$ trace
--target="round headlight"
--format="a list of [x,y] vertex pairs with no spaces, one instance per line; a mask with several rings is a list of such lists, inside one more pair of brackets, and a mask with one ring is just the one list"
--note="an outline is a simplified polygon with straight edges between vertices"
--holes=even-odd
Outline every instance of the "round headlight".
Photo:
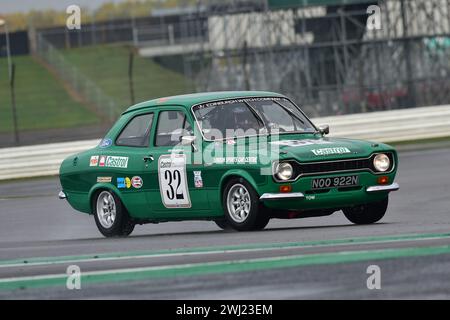
[[279,163],[276,168],[276,175],[278,179],[283,180],[288,180],[292,178],[293,172],[293,166],[286,162],[282,163]]
[[373,164],[375,169],[380,172],[384,172],[388,170],[390,166],[390,161],[389,157],[385,154],[378,154],[374,157]]

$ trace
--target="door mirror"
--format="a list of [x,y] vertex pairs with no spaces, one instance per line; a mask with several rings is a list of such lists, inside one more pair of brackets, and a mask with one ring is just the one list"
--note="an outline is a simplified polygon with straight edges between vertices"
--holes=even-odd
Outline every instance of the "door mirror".
[[181,144],[184,146],[192,145],[196,139],[196,137],[194,136],[182,136],[181,139]]
[[323,135],[325,135],[329,134],[330,131],[329,126],[330,125],[320,125],[318,128],[320,133]]
[[193,153],[194,152],[197,151],[197,148],[194,143],[196,139],[196,137],[194,136],[182,136],[181,139],[181,145],[184,146],[189,146],[189,144],[192,148]]

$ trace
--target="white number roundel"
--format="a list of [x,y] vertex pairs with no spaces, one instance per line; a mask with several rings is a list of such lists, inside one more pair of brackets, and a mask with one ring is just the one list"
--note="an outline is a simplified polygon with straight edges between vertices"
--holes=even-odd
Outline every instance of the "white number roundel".
[[160,191],[163,204],[167,208],[189,208],[191,205],[187,183],[186,172],[186,156],[183,154],[171,154],[167,155],[161,155],[158,162],[158,174],[160,186]]

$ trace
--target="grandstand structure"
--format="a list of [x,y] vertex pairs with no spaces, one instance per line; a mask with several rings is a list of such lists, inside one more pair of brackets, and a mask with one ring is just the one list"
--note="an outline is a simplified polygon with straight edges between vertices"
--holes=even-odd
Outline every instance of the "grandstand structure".
[[[190,50],[184,57],[185,73],[194,80],[195,90],[200,91],[244,89],[277,91],[291,96],[314,116],[348,113],[450,103],[450,0],[387,0],[383,1],[353,0],[199,0],[198,10],[184,16],[181,29],[187,34],[194,32],[197,36],[197,50]],[[368,30],[367,25],[369,5],[377,5],[380,9],[381,29]],[[198,32],[199,28],[208,32]],[[198,35],[205,36],[199,40]],[[203,21],[200,25],[195,21]]]
[[[134,18],[84,25],[81,30],[68,31],[64,27],[37,31],[37,48],[52,46],[55,50],[107,43],[124,43],[135,46],[141,56],[151,58],[169,68],[182,73],[189,79],[187,91],[246,90],[269,90],[283,93],[293,98],[313,117],[450,103],[450,0],[198,0],[193,7],[191,1],[180,0],[179,8],[155,10],[147,17]],[[369,16],[368,7],[375,5],[379,8],[380,29],[369,29],[367,25]],[[43,54],[49,58],[48,50]]]

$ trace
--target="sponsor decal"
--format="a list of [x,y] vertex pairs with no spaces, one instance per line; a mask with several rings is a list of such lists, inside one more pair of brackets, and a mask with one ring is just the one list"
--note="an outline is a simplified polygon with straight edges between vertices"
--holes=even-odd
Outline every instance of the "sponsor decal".
[[100,167],[104,167],[105,165],[106,160],[106,156],[100,156],[99,161],[99,165]]
[[219,164],[256,164],[257,162],[257,157],[218,157],[213,159],[214,163]]
[[315,195],[307,195],[306,198],[306,200],[315,200]]
[[139,189],[143,186],[143,182],[142,178],[138,176],[134,176],[133,178],[132,176],[131,182],[132,186],[137,189]]
[[102,148],[106,148],[111,146],[112,144],[112,140],[108,138],[104,139],[103,139],[100,144],[99,147]]
[[274,141],[270,143],[272,144],[284,146],[295,147],[299,146],[316,145],[332,144],[332,142],[326,140],[318,139],[320,140],[307,139],[304,139],[300,140],[284,140]]
[[316,156],[327,155],[342,154],[351,153],[351,152],[348,148],[344,147],[336,147],[334,148],[329,148],[315,149],[311,150]]
[[117,187],[120,188],[126,188],[125,179],[126,178],[117,178]]
[[[128,157],[116,156],[108,156],[106,158],[104,166],[106,167],[117,168],[127,168],[128,164]],[[101,165],[101,160],[100,162],[100,167]]]
[[98,164],[99,156],[91,156],[90,160],[90,164],[91,168],[93,166],[97,166]]
[[203,182],[201,174],[201,171],[193,171],[194,175],[194,182],[195,188],[202,188],[203,186]]
[[129,189],[131,186],[131,182],[130,178],[126,177],[125,180],[125,184],[127,189]]
[[112,177],[97,177],[97,182],[100,183],[110,183],[112,181]]

